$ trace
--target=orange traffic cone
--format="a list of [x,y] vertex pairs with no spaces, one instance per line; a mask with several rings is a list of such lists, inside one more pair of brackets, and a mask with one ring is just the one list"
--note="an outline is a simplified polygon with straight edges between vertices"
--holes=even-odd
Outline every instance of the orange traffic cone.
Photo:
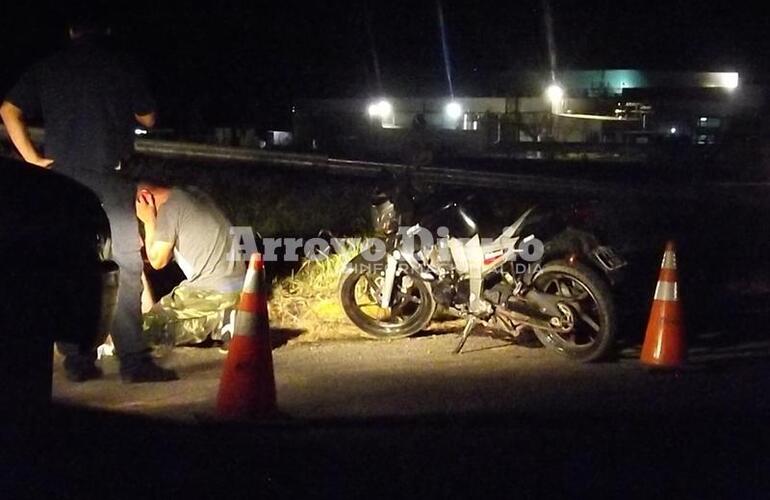
[[670,368],[675,368],[682,365],[686,356],[685,331],[683,321],[683,315],[679,298],[676,256],[674,243],[669,241],[666,246],[647,328],[641,354],[641,363],[655,367]]
[[237,309],[233,338],[230,343],[220,382],[217,403],[217,412],[220,417],[231,419],[243,419],[264,416],[274,413],[276,409],[276,394],[270,338],[264,266],[261,254],[255,253],[251,257],[243,288]]

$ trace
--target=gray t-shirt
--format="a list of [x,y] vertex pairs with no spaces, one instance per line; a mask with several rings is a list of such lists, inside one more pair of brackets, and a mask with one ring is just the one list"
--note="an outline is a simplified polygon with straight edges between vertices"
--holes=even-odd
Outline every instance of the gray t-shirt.
[[230,232],[231,224],[207,194],[193,188],[182,189],[171,188],[167,202],[158,209],[155,240],[173,243],[175,259],[187,278],[186,285],[223,292],[239,291],[242,287],[245,271],[245,263],[230,258],[232,239]]

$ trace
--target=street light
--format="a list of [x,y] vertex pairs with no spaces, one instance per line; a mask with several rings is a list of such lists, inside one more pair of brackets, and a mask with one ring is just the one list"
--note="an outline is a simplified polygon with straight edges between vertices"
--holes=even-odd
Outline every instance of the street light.
[[719,74],[719,78],[721,86],[731,91],[736,89],[739,85],[739,74],[735,72],[727,72]]
[[556,83],[552,83],[546,90],[546,95],[548,99],[553,105],[557,105],[561,103],[563,99],[564,95],[564,89]]
[[448,118],[453,121],[458,120],[462,116],[463,112],[462,106],[456,101],[450,101],[445,107],[445,113]]
[[368,106],[368,113],[370,117],[374,118],[378,118],[384,120],[390,117],[393,113],[393,109],[392,105],[388,100],[383,99],[374,103],[373,103]]
[[554,114],[560,114],[563,110],[563,101],[565,93],[564,89],[555,82],[548,86],[545,92],[546,97],[551,104],[551,112]]

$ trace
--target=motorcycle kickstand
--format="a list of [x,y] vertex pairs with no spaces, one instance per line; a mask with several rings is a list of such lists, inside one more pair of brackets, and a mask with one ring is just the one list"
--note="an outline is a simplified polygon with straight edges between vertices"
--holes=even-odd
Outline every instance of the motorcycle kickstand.
[[476,325],[477,321],[478,321],[476,317],[471,315],[469,316],[463,331],[459,342],[454,351],[454,354],[460,354],[471,332]]

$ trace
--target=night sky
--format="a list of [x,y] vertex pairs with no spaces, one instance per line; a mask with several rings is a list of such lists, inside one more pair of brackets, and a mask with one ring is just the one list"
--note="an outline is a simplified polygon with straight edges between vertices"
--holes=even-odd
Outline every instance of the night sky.
[[[208,121],[249,120],[297,97],[356,96],[383,93],[395,95],[448,95],[442,52],[436,0],[391,1],[262,2],[258,1],[210,2],[206,8],[192,3],[183,8],[160,1],[136,0],[114,9],[113,28],[115,41],[133,52],[145,67],[167,124],[186,119],[191,109],[198,110]],[[748,2],[666,1],[607,1],[551,0],[558,68],[619,68],[736,70],[759,79],[767,73],[770,44],[767,18]],[[482,95],[489,92],[490,76],[503,70],[548,69],[549,61],[542,0],[468,1],[442,0],[455,90],[457,95]],[[31,2],[5,2],[0,9],[0,47],[3,51],[0,90],[4,92],[30,62],[66,44],[66,7],[42,7]],[[376,79],[374,52],[379,60],[381,80]]]

